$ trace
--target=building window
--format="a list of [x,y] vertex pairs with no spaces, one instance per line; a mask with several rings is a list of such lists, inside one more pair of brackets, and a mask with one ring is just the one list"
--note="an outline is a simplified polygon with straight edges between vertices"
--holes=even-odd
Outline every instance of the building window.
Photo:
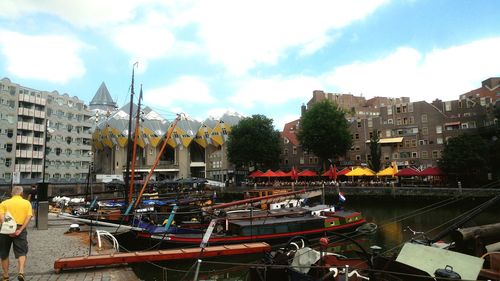
[[369,128],[373,127],[373,121],[370,117],[368,120],[368,126]]
[[387,107],[387,113],[388,115],[392,115],[393,114],[392,111],[392,106],[388,106],[390,107]]
[[422,114],[421,117],[421,122],[423,123],[427,123],[428,121],[427,114]]
[[419,144],[420,146],[425,145],[429,144],[427,143],[429,142],[425,139],[423,140],[419,140]]
[[409,103],[408,106],[408,112],[413,112],[413,103]]
[[396,125],[401,125],[401,118],[398,117],[396,120]]
[[393,122],[394,124],[393,119],[389,119],[387,120],[388,124],[393,124]]
[[411,144],[411,140],[405,140],[404,145],[405,148],[409,148]]
[[299,161],[299,163],[303,165],[304,163],[304,159],[302,156]]
[[411,155],[410,152],[400,152],[400,158],[404,159],[406,158],[410,158]]
[[421,151],[421,158],[424,159],[428,159],[428,152],[426,151]]
[[441,125],[437,125],[436,128],[436,132],[437,134],[441,134],[442,132],[442,126]]
[[439,157],[439,151],[438,150],[434,150],[433,152],[432,150],[432,159],[438,159]]
[[361,160],[361,155],[356,155],[356,160],[359,161]]
[[297,154],[297,147],[295,146],[293,146],[292,154],[295,155]]
[[422,134],[424,135],[428,135],[428,127],[422,127]]
[[412,139],[411,142],[411,147],[417,147],[417,140],[416,139]]
[[412,158],[418,158],[418,152],[412,152],[411,157]]
[[357,126],[359,129],[362,125],[361,121],[358,121],[357,124]]
[[359,139],[359,133],[356,133],[355,135],[355,139]]
[[443,144],[443,138],[439,137],[436,139],[436,143],[439,144]]
[[415,123],[414,116],[410,116],[409,118],[409,122],[410,124],[414,124]]
[[284,149],[284,155],[288,155],[288,149]]
[[386,130],[386,134],[385,132],[386,136],[387,137],[391,137],[391,130]]
[[393,153],[393,159],[398,159],[399,157],[398,153]]

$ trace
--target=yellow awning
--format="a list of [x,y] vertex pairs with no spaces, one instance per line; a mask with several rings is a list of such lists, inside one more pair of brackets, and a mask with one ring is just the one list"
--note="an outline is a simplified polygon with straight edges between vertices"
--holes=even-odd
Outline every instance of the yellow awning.
[[375,176],[375,172],[368,168],[358,167],[346,174],[346,176]]
[[[379,139],[379,144],[386,144],[397,143],[401,143],[403,141],[403,137],[396,137],[394,138],[385,138]],[[366,143],[370,143],[370,140],[367,140]]]
[[388,167],[380,171],[375,175],[379,176],[393,176],[395,173],[395,169],[391,166]]

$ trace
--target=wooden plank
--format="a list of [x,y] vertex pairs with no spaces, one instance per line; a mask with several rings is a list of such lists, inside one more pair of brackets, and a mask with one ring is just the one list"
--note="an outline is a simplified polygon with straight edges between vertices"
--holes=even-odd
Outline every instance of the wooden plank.
[[236,245],[218,246],[206,247],[202,253],[201,248],[179,249],[155,251],[136,252],[128,253],[118,253],[102,255],[86,256],[60,258],[54,262],[54,269],[58,272],[63,269],[101,266],[118,264],[144,262],[151,261],[157,261],[180,260],[185,259],[206,258],[220,256],[226,256],[261,253],[267,252],[271,250],[271,246],[263,242],[251,243]]

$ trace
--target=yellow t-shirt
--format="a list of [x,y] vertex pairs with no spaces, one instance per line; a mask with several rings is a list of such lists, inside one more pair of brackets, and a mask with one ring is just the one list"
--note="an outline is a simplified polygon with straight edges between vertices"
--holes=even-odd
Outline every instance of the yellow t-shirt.
[[15,195],[11,198],[6,200],[0,203],[0,214],[5,214],[8,210],[18,225],[22,225],[28,216],[31,217],[32,215],[32,209],[31,205],[29,201],[24,199],[19,195]]

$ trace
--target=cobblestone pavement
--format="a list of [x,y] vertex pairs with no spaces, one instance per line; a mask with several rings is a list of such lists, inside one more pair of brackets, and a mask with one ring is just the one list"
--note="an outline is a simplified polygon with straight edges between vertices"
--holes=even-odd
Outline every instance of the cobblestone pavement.
[[[26,280],[65,280],[72,281],[121,280],[126,281],[139,280],[130,267],[124,266],[79,270],[71,270],[63,271],[57,275],[54,270],[54,262],[59,258],[65,257],[84,256],[89,254],[89,241],[87,233],[72,233],[64,234],[68,231],[71,221],[66,219],[60,218],[53,214],[49,214],[48,230],[39,230],[35,228],[35,222],[33,219],[28,229],[29,251],[27,257],[27,261],[25,270]],[[17,280],[17,262],[11,250],[10,261],[10,280]],[[98,253],[96,248],[92,246],[92,254]]]

